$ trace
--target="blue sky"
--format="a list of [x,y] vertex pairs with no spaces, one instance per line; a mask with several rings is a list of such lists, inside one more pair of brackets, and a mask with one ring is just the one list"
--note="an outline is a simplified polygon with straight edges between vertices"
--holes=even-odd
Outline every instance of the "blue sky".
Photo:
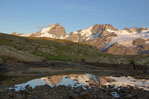
[[67,33],[72,32],[70,31],[78,30],[82,28],[86,28],[89,26],[96,24],[111,24],[116,27],[121,29],[127,27],[148,27],[149,29],[149,0],[0,0],[0,32],[10,33],[13,32],[26,33],[35,32],[39,31],[41,26],[45,25],[58,23],[65,27]]

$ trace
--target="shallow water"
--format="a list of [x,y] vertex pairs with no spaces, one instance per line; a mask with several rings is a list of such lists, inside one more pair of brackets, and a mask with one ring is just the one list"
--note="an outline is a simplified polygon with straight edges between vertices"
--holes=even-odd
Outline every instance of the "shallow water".
[[[81,86],[84,90],[91,87],[95,87],[106,86],[110,85],[113,86],[119,90],[121,85],[123,87],[133,86],[131,87],[141,88],[149,91],[149,80],[141,79],[136,79],[132,77],[123,77],[125,76],[119,77],[115,77],[109,76],[99,77],[92,74],[71,74],[67,75],[58,75],[43,77],[38,79],[34,79],[22,84],[16,84],[13,89],[17,90],[15,91],[23,90],[26,88],[24,87],[28,85],[32,87],[32,88],[36,88],[34,87],[44,85],[46,84],[50,86],[51,87],[62,85],[67,86],[69,86],[73,88]],[[110,93],[115,97],[119,97],[118,93],[112,92],[114,93]],[[11,87],[10,89],[12,89]]]

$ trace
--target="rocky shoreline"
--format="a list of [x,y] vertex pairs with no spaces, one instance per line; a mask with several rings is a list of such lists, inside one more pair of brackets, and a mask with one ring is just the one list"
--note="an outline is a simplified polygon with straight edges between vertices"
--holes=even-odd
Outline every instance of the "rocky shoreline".
[[[108,89],[107,87],[98,88],[100,87],[93,87],[89,89],[85,90],[80,87],[79,87],[72,89],[71,87],[61,86],[54,87],[52,88],[46,85],[42,86],[38,86],[33,89],[27,85],[25,90],[18,91],[18,92],[13,89],[9,90],[7,89],[9,85],[13,85],[17,83],[23,83],[27,76],[28,77],[34,77],[36,78],[42,76],[53,75],[58,74],[79,73],[91,73],[100,75],[121,76],[131,76],[141,78],[149,79],[149,66],[145,65],[125,64],[110,64],[98,63],[78,62],[73,62],[53,61],[31,63],[13,62],[9,62],[0,64],[1,71],[1,75],[6,77],[6,75],[9,79],[5,78],[4,80],[0,82],[0,99],[109,99],[113,98],[126,99],[148,99],[149,97],[149,91],[146,91],[142,89],[139,89],[131,87],[127,88],[121,87],[119,91],[119,89],[115,89],[109,85]],[[114,97],[113,94],[117,94],[120,96],[118,97]],[[21,78],[20,82],[17,78]]]
[[0,93],[0,98],[3,99],[149,99],[149,91],[144,91],[144,90],[131,87],[127,88],[123,87],[117,88],[113,88],[112,86],[108,86],[108,88],[104,86],[103,86],[100,88],[95,87],[89,88],[86,89],[88,90],[85,90],[81,87],[74,88],[63,86],[54,87],[52,88],[47,85],[43,85],[45,86],[38,86],[33,89],[29,86],[27,86],[26,85],[25,90],[16,91],[13,89],[1,92]]

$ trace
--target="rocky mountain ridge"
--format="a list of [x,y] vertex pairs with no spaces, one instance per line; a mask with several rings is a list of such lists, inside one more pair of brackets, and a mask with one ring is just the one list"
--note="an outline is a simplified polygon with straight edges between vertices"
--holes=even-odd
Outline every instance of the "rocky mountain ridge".
[[[109,24],[97,24],[93,26],[91,26],[85,29],[81,29],[77,31],[71,32],[70,34],[66,34],[65,28],[60,25],[58,23],[48,26],[50,27],[44,28],[40,31],[33,33],[25,34],[13,33],[13,35],[15,35],[27,37],[46,37],[58,39],[62,39],[69,40],[75,42],[83,42],[90,45],[95,46],[99,49],[103,51],[105,51],[109,53],[121,55],[129,55],[144,54],[148,54],[149,52],[149,29],[144,27],[140,28],[134,27],[136,28],[125,28],[121,30],[116,28]],[[118,51],[115,51],[116,50]]]
[[43,28],[42,30],[38,31],[39,32],[24,34],[26,33],[21,34],[14,32],[11,34],[15,35],[27,37],[46,37],[59,39],[63,39],[65,37],[66,33],[64,27],[63,27],[57,23],[58,24],[53,24],[48,26],[47,28]]

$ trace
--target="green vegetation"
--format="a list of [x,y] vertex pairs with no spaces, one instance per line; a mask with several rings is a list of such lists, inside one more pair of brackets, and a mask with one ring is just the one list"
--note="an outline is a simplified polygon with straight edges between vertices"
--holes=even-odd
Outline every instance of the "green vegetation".
[[47,54],[43,54],[43,57],[49,60],[56,60],[67,61],[71,61],[71,58],[67,57],[52,56]]
[[2,63],[3,61],[4,63],[8,61],[9,59],[5,57],[0,58],[2,59]]
[[[0,37],[0,57],[4,57],[8,56],[13,57],[17,59],[17,61],[35,61],[50,60],[54,60],[69,61],[74,60],[79,61],[83,59],[90,58],[95,56],[102,55],[102,54],[97,48],[87,45],[80,43],[74,43],[70,41],[63,40],[59,40],[46,38],[28,38],[15,36],[11,35],[3,34],[1,32]],[[3,61],[4,62],[8,61],[4,58]]]

